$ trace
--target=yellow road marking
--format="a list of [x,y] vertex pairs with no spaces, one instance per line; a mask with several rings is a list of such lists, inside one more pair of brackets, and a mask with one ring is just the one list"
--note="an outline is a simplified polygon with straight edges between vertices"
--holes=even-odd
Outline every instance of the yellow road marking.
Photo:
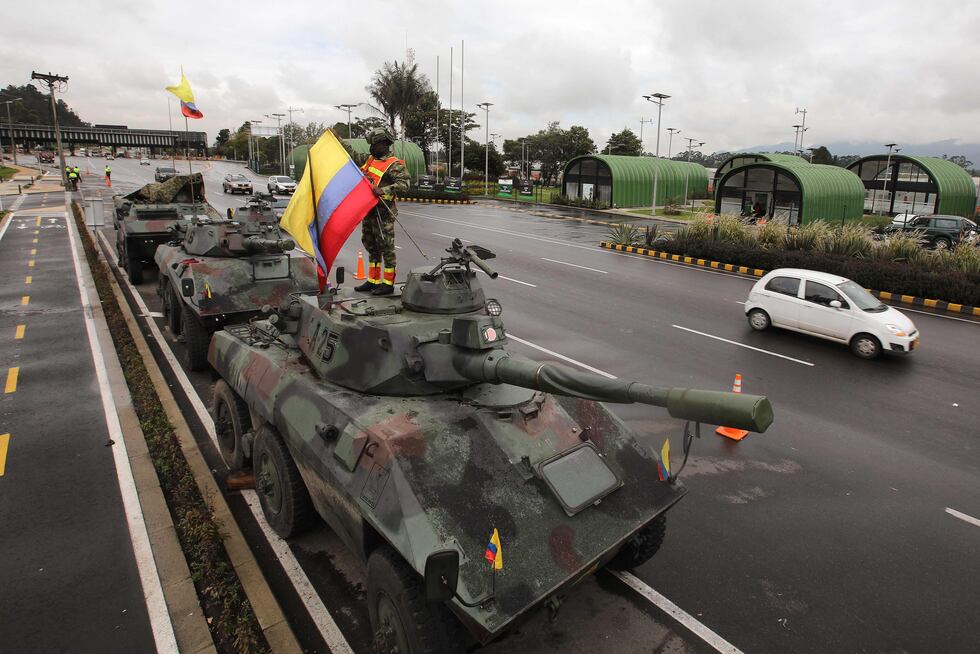
[[5,392],[7,395],[16,391],[19,372],[19,367],[11,367],[8,371],[5,387]]
[[35,230],[34,233],[36,235],[40,234],[39,233],[39,230]]
[[25,284],[31,284],[32,282],[32,276],[28,275],[25,279]]
[[30,267],[34,267],[35,265],[35,261],[33,260],[29,260],[28,265]]
[[3,476],[5,471],[5,464],[8,448],[10,433],[5,433],[0,435],[0,476]]
[[15,333],[15,339],[23,339],[25,334],[26,325],[17,325]]
[[38,226],[38,228],[41,224],[41,218],[39,215],[37,218],[36,216],[35,226]]
[[21,303],[23,307],[29,304],[30,297],[26,295],[22,297]]
[[31,254],[32,256],[36,256],[37,252],[37,250],[36,248],[31,250]]

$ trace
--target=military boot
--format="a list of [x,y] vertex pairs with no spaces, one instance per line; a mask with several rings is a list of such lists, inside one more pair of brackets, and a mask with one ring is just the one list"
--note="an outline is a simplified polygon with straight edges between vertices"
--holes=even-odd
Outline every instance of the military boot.
[[381,285],[381,263],[379,262],[370,261],[368,268],[368,277],[366,281],[353,289],[357,292],[373,292],[377,287]]
[[372,291],[372,295],[377,296],[391,295],[394,292],[393,285],[383,283],[375,286],[375,287]]
[[355,292],[372,292],[378,285],[377,283],[372,281],[369,279],[363,283],[353,288]]

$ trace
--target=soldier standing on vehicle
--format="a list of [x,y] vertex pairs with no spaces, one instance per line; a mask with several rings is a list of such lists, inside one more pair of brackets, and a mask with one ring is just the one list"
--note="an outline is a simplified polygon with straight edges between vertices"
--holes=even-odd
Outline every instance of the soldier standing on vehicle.
[[378,205],[366,215],[362,222],[362,243],[369,255],[369,268],[367,281],[354,289],[360,292],[370,292],[375,295],[392,295],[396,273],[396,262],[394,226],[397,216],[395,197],[408,191],[410,186],[410,177],[403,161],[390,154],[395,138],[385,128],[375,128],[365,136],[370,148],[370,155],[357,154],[346,142],[340,141],[371,183],[375,194],[379,199]]

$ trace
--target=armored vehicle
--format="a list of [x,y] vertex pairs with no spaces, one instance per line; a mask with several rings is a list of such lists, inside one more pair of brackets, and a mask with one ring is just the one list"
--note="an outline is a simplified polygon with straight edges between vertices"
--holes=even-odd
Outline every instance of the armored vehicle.
[[160,271],[157,291],[163,300],[164,312],[171,332],[184,338],[186,363],[191,370],[204,370],[207,365],[207,352],[212,332],[227,324],[244,322],[257,315],[264,305],[278,306],[293,293],[319,293],[318,281],[312,260],[305,256],[289,257],[295,242],[283,235],[275,221],[210,219],[194,218],[187,222],[179,222],[171,227],[171,241],[157,247],[154,259]]
[[318,514],[367,566],[367,603],[380,652],[460,652],[467,633],[482,644],[494,639],[540,606],[556,612],[564,593],[602,566],[625,570],[642,564],[657,552],[665,533],[665,512],[687,492],[649,447],[641,443],[602,402],[641,403],[665,407],[672,417],[763,432],[772,421],[772,408],[765,397],[680,388],[659,388],[524,359],[510,353],[499,301],[485,298],[475,268],[497,277],[484,260],[494,257],[489,251],[455,241],[436,268],[412,270],[399,296],[367,298],[337,288],[325,295],[293,297],[265,319],[226,328],[213,336],[209,359],[217,374],[212,406],[220,452],[230,467],[252,466],[264,517],[282,538],[298,534]]
[[173,232],[169,229],[177,224],[188,221],[194,216],[206,218],[220,219],[220,215],[204,201],[204,185],[200,172],[192,175],[178,175],[161,184],[150,183],[127,195],[114,197],[114,225],[116,229],[116,243],[119,265],[126,270],[131,283],[140,284],[143,280],[143,266],[147,263],[153,263],[156,247],[173,239]]

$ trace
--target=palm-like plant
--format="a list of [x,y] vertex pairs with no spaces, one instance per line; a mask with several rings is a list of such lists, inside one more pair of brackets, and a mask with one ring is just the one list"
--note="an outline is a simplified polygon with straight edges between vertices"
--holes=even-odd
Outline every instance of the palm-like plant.
[[380,106],[385,114],[392,132],[396,132],[396,119],[400,122],[403,128],[411,111],[429,90],[429,83],[426,77],[418,72],[418,64],[400,63],[396,61],[385,63],[375,74],[371,84],[366,89],[370,95]]

